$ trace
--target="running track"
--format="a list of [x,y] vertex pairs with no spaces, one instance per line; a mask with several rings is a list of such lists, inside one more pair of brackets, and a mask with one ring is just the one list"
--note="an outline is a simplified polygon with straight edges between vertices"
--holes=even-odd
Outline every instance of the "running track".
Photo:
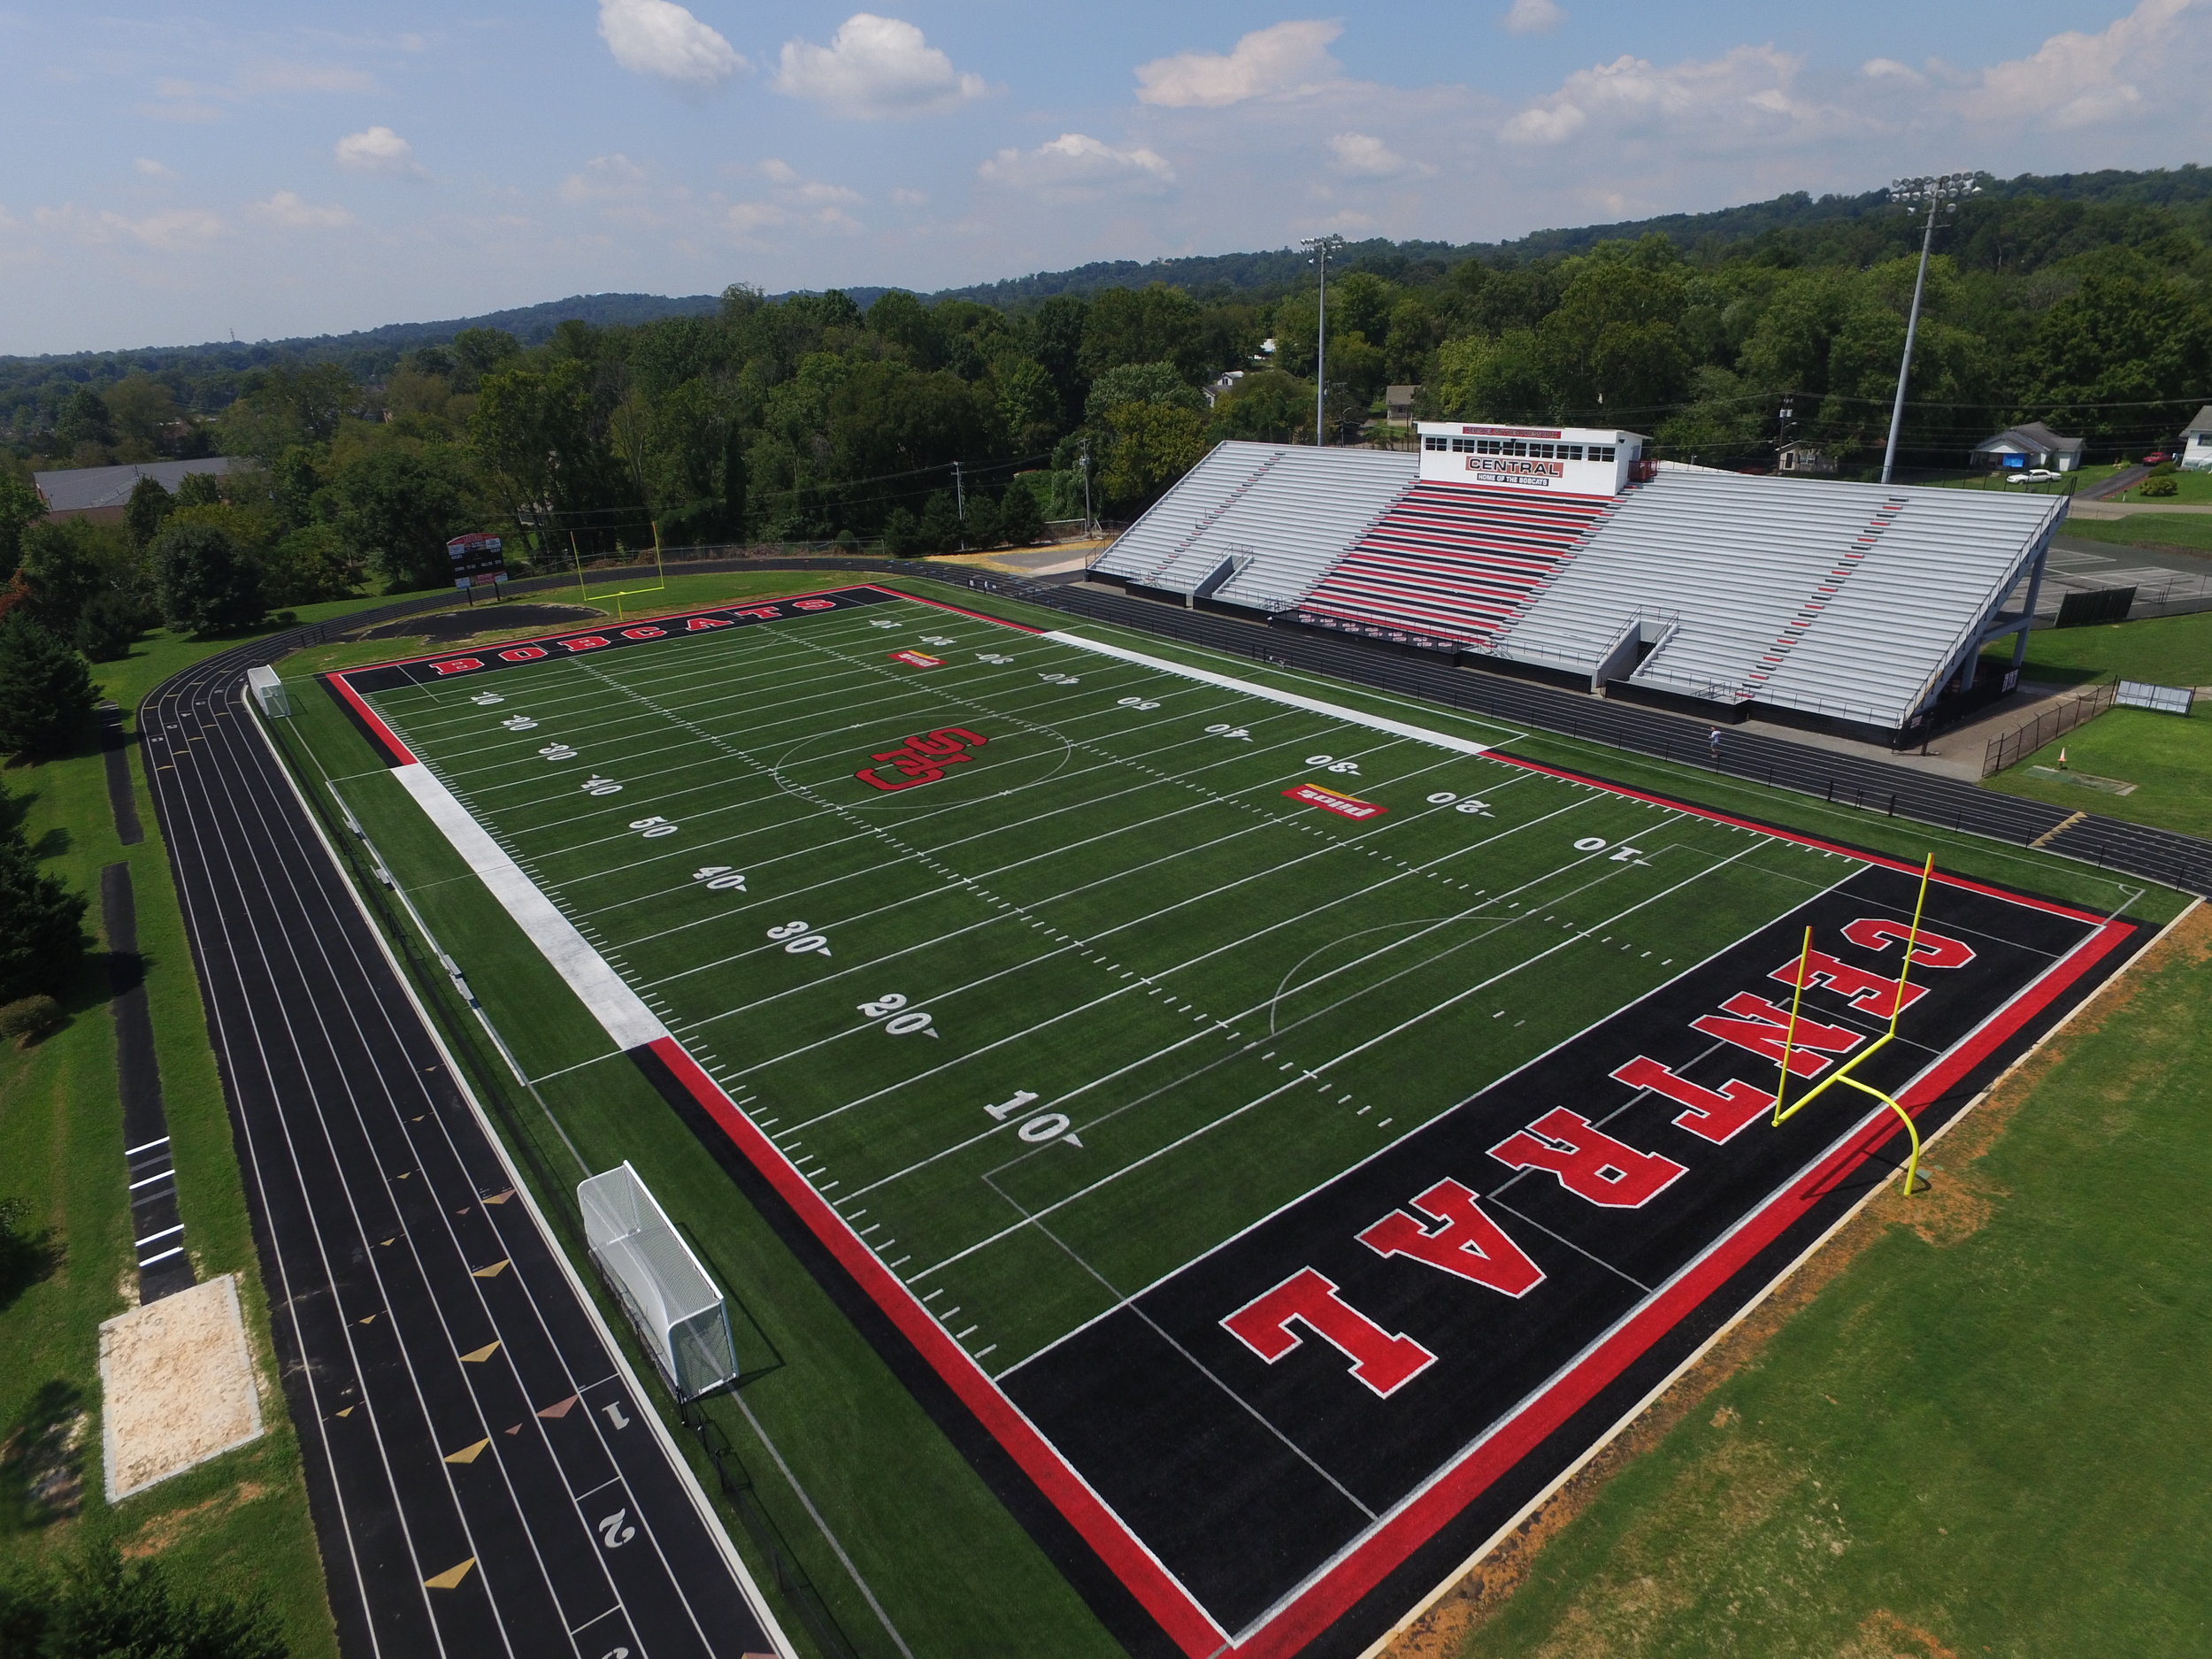
[[300,1441],[329,1594],[344,1654],[450,1659],[668,1659],[789,1651],[676,1451],[440,1050],[242,701],[244,668],[320,636],[310,628],[212,657],[156,689],[138,710],[145,766],[174,872],[223,1079],[264,1271],[282,1383]]

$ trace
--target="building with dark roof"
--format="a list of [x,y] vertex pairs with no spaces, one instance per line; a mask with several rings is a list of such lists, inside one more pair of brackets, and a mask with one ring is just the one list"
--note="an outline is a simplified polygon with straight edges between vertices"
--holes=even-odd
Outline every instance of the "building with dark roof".
[[34,485],[45,503],[50,518],[88,518],[100,522],[119,522],[132,491],[141,478],[153,478],[173,495],[185,477],[198,474],[225,475],[233,468],[232,457],[217,456],[193,459],[34,472]]

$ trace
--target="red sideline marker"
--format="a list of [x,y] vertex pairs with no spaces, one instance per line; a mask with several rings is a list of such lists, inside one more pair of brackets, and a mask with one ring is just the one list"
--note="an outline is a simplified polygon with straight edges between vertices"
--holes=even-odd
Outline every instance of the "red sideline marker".
[[1312,783],[1302,783],[1281,793],[1286,797],[1352,819],[1368,819],[1383,814],[1387,809],[1381,805],[1358,800]]
[[891,660],[898,661],[919,667],[933,667],[941,665],[944,660],[917,650],[907,649],[891,653]]

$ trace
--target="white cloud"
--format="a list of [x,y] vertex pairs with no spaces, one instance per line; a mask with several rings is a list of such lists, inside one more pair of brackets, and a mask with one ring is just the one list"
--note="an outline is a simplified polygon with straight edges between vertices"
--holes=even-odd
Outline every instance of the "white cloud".
[[[2097,124],[2154,107],[2143,83],[2166,80],[2192,49],[2201,68],[2206,32],[2201,18],[2206,0],[2141,0],[2133,11],[2094,35],[2070,30],[2049,37],[2032,57],[1990,66],[1958,101],[1962,111],[1971,121],[2042,125],[2063,129]],[[2193,27],[2183,28],[2183,19],[2193,12],[2199,14]]]
[[921,29],[905,21],[863,12],[855,14],[838,28],[827,48],[796,39],[783,45],[776,89],[821,104],[834,113],[863,119],[943,112],[984,96],[987,89],[980,75],[957,70],[945,52],[929,45]]
[[197,209],[168,210],[134,219],[108,210],[94,213],[67,204],[60,208],[40,208],[34,215],[34,223],[41,229],[53,230],[81,242],[100,246],[127,238],[158,251],[175,252],[203,245],[222,235],[227,228],[216,214]]
[[560,198],[572,204],[625,200],[641,194],[649,185],[646,171],[618,152],[591,158],[580,172],[566,178],[559,188]]
[[1881,81],[1887,80],[1914,85],[1924,84],[1926,77],[1907,65],[1892,58],[1878,57],[1868,60],[1860,66],[1860,74],[1870,80]]
[[1716,58],[1660,66],[1630,55],[1570,74],[1557,91],[1522,110],[1505,122],[1500,134],[1509,142],[1529,147],[1556,146],[1591,129],[1612,138],[1662,136],[1688,149],[1805,134],[1809,129],[1841,128],[1838,111],[1798,97],[1793,88],[1804,60],[1770,47],[1740,46]]
[[257,218],[287,228],[302,229],[335,228],[354,222],[354,215],[341,206],[319,206],[309,203],[294,192],[280,189],[266,201],[255,203],[250,210]]
[[411,143],[388,127],[379,125],[340,139],[334,149],[338,165],[355,172],[419,176],[425,172],[415,157]]
[[[839,206],[826,205],[803,211],[774,202],[736,203],[726,210],[722,220],[734,241],[761,245],[774,245],[798,236],[827,234],[848,236],[864,234],[866,227]],[[770,238],[764,233],[782,232],[782,237]]]
[[1343,32],[1341,24],[1325,20],[1292,20],[1244,35],[1228,54],[1186,52],[1148,62],[1136,69],[1139,101],[1165,107],[1223,107],[1266,95],[1310,89],[1313,82],[1333,76],[1339,66],[1325,49]]
[[173,180],[180,176],[177,171],[157,160],[146,157],[138,157],[134,164],[136,171],[142,175],[154,179]]
[[601,0],[599,32],[618,63],[632,72],[662,78],[690,91],[707,91],[751,67],[722,35],[671,0]]
[[894,188],[890,193],[890,200],[897,205],[913,207],[924,206],[931,200],[926,193],[902,187]]
[[1411,173],[1428,174],[1436,171],[1432,165],[1412,161],[1391,150],[1383,141],[1369,134],[1354,132],[1336,134],[1328,142],[1333,156],[1333,170],[1348,177],[1388,178]]
[[1087,134],[1065,134],[1032,150],[1002,150],[979,167],[979,176],[987,181],[1054,200],[1084,199],[1106,195],[1158,196],[1175,185],[1176,175],[1165,158],[1148,148],[1117,149]]
[[1502,25],[1509,34],[1521,35],[1549,33],[1565,20],[1567,13],[1555,0],[1513,0]]
[[783,160],[772,158],[761,164],[759,172],[781,188],[785,200],[810,204],[858,204],[864,199],[859,192],[848,187],[806,178]]

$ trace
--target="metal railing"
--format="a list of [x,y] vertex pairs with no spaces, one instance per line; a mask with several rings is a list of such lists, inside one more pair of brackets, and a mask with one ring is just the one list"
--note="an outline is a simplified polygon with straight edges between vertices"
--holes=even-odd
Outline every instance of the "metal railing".
[[2101,715],[2113,706],[2117,688],[2111,680],[2099,681],[2038,716],[2035,719],[1993,739],[1986,747],[1980,776],[1986,777],[2007,769],[2062,735]]

